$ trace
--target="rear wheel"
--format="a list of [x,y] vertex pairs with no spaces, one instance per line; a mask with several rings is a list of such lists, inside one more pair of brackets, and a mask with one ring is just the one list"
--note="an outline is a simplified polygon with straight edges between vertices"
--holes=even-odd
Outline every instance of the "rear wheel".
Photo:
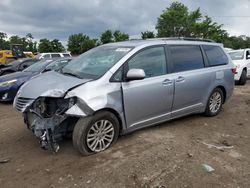
[[99,112],[92,116],[85,118],[80,119],[77,123],[74,128],[73,135],[73,144],[76,149],[83,155],[88,155],[100,152],[105,150],[111,146],[113,144],[114,144],[118,137],[119,133],[119,122],[114,114],[111,113],[106,111],[101,111],[103,112]]
[[239,82],[240,85],[245,85],[247,81],[247,71],[244,69],[242,72]]
[[214,89],[209,98],[207,104],[206,108],[205,115],[210,117],[215,116],[221,111],[223,102],[224,100],[224,95],[221,89],[219,88],[215,88],[217,89]]

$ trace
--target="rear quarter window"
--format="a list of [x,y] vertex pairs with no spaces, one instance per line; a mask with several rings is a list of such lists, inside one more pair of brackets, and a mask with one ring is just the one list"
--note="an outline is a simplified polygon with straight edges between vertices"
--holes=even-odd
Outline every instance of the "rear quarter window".
[[207,58],[209,66],[215,66],[224,65],[228,64],[228,59],[226,55],[222,49],[220,48],[222,47],[216,46],[208,45],[204,45],[202,46]]
[[70,57],[70,54],[63,54],[64,57]]

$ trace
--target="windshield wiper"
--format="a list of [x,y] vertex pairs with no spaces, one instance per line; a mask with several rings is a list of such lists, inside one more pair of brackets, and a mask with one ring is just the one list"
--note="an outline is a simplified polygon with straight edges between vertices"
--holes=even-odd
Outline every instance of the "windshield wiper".
[[70,72],[65,72],[61,71],[61,72],[63,75],[67,75],[79,78],[80,79],[82,79],[80,76]]

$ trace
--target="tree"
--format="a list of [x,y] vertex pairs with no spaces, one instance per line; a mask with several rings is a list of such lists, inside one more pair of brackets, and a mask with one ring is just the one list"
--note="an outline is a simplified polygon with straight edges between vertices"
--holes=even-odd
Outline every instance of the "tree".
[[158,37],[171,37],[190,36],[191,34],[192,26],[201,18],[201,14],[199,9],[189,13],[188,9],[184,4],[177,2],[173,2],[170,6],[170,7],[165,10],[160,16],[158,19],[157,23],[156,28],[158,32]]
[[146,32],[141,32],[141,38],[144,39],[151,38],[155,38],[155,36],[154,32],[150,31],[144,31]]
[[0,51],[1,49],[5,50],[10,49],[10,46],[9,41],[5,40],[7,39],[7,34],[2,32],[0,32]]
[[223,25],[221,25],[215,22],[208,16],[202,16],[199,8],[194,11],[189,11],[187,7],[183,4],[178,2],[174,2],[159,16],[157,23],[156,28],[158,32],[158,37],[189,37],[206,38],[215,40],[216,42],[220,42],[228,41],[228,35],[227,31],[222,29]]
[[224,38],[222,42],[223,42],[224,46],[229,48],[236,49],[240,49],[249,48],[250,46],[250,37],[243,35],[239,36],[229,36]]
[[101,34],[100,40],[102,43],[103,44],[114,42],[113,39],[113,34],[111,30],[107,30]]
[[52,46],[51,52],[61,52],[65,51],[65,49],[61,42],[57,39],[55,39],[50,42],[51,44],[51,48]]
[[215,22],[212,21],[212,18],[205,16],[204,20],[201,22],[195,23],[193,29],[193,34],[195,37],[204,38],[209,38],[214,40],[218,42],[222,42],[224,38],[226,38],[228,37],[228,33],[224,30],[222,28],[223,25],[220,25]]
[[[43,38],[45,39],[40,39],[38,47],[38,51],[41,53],[52,52],[61,52],[65,51],[65,49],[62,44],[58,39],[55,39],[51,41],[49,39]],[[34,50],[36,47],[36,42],[32,45],[34,45]]]
[[38,51],[41,53],[50,52],[52,51],[52,47],[50,42],[51,41],[45,38],[41,39],[40,39],[38,47]]
[[33,43],[33,51],[31,52],[36,53],[38,52],[37,46],[37,42],[35,40]]
[[121,32],[118,30],[116,30],[113,34],[114,40],[115,42],[119,42],[129,40],[129,35],[125,33]]
[[125,33],[118,30],[117,30],[113,32],[111,30],[108,30],[104,31],[101,35],[100,40],[102,44],[104,44],[114,42],[119,42],[129,40],[129,35]]
[[25,47],[27,51],[31,51],[34,52],[35,51],[34,48],[33,37],[31,33],[27,33],[25,39],[26,37],[27,46],[25,46]]
[[78,34],[74,34],[69,36],[68,43],[68,50],[73,54],[77,54],[75,55],[81,54],[96,46],[97,39],[92,39],[88,36],[83,34],[84,33],[80,33]]

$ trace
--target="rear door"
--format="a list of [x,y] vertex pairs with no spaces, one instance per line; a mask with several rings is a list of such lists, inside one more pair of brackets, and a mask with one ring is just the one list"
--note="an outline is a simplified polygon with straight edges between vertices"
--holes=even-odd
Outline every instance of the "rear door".
[[209,90],[209,88],[211,81],[211,76],[210,71],[205,71],[205,65],[203,56],[200,45],[170,45],[169,49],[171,56],[171,72],[175,79],[175,92],[172,113],[172,117],[177,117],[199,111],[204,107],[204,98]]
[[60,54],[54,53],[56,54],[51,54],[51,57],[54,58],[60,58],[62,56]]
[[173,99],[174,88],[172,80],[167,75],[168,70],[166,61],[165,46],[155,46],[148,48],[144,49],[139,52],[130,59],[125,66],[127,70],[132,69],[144,69],[146,76],[146,78],[142,80],[131,81],[122,83],[125,116],[127,124],[129,129],[135,129],[163,121],[170,118],[171,110]]

